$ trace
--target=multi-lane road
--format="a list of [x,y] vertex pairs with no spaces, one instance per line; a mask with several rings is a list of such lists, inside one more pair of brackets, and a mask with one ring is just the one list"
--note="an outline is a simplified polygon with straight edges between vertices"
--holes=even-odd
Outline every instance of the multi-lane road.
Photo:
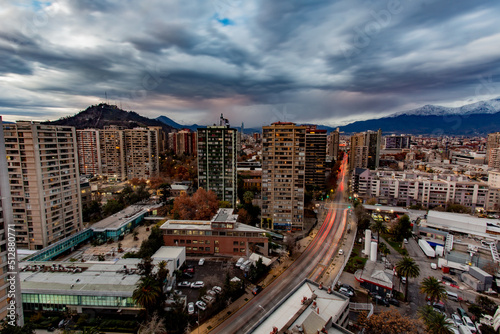
[[321,225],[318,232],[307,248],[295,262],[278,278],[269,285],[265,289],[262,293],[254,297],[230,317],[211,331],[211,333],[248,333],[254,324],[256,324],[264,315],[266,311],[271,309],[278,304],[280,300],[305,278],[309,278],[316,281],[320,281],[323,274],[336,254],[346,223],[346,207],[343,203],[346,186],[345,182],[346,162],[344,159],[339,176],[338,188],[335,197],[331,203],[327,204],[328,211],[325,220]]

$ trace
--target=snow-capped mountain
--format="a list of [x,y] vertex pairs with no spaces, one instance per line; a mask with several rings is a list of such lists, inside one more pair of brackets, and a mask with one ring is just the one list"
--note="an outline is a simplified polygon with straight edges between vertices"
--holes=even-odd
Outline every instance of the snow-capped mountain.
[[412,116],[432,116],[455,115],[487,114],[492,114],[500,112],[500,97],[485,101],[480,101],[475,103],[469,104],[459,107],[447,107],[431,105],[425,105],[422,107],[406,111],[399,112],[389,115],[389,117],[395,117],[403,115]]

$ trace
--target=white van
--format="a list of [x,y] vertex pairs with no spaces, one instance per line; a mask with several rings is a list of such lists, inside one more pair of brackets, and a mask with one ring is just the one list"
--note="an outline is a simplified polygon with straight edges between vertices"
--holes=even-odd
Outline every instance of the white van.
[[456,301],[458,301],[458,295],[456,293],[448,291],[446,291],[447,295],[449,300]]
[[241,258],[239,258],[235,265],[235,266],[239,268],[240,266],[241,268],[241,266],[245,260],[242,256]]

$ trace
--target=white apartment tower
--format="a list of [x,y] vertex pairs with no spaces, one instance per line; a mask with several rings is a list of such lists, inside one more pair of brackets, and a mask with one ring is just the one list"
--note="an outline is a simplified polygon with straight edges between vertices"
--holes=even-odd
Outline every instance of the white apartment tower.
[[13,216],[13,222],[15,226],[17,247],[38,250],[65,238],[82,229],[82,215],[77,153],[76,132],[74,127],[45,125],[35,122],[28,122],[22,121],[15,124],[3,124],[8,172],[12,200]]

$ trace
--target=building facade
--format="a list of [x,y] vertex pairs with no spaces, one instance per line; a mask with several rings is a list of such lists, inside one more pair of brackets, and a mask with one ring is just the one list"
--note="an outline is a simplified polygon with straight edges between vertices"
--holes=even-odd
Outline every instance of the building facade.
[[0,118],[0,236],[0,273],[0,321],[5,319],[12,325],[23,326],[23,318],[21,297],[19,286],[19,277],[17,267],[17,256],[15,250],[13,253],[12,249],[16,250],[15,240],[12,239],[13,231],[9,231],[9,225],[13,223],[13,213],[11,193],[11,187],[9,183],[8,166],[1,115]]
[[206,128],[199,128],[198,131],[197,153],[198,157],[198,179],[199,187],[208,191],[211,190],[216,193],[219,200],[229,202],[233,208],[236,207],[237,195],[237,156],[238,152],[237,143],[237,130],[229,127],[228,121],[221,116],[221,121],[219,126],[210,126]]
[[125,138],[123,130],[115,125],[99,130],[99,155],[101,159],[100,168],[100,174],[110,180],[126,180],[125,147]]
[[349,162],[350,170],[357,168],[362,168],[375,169],[379,167],[379,161],[382,131],[380,129],[376,132],[372,131],[367,131],[362,133],[358,133],[351,136],[350,151]]
[[241,256],[248,256],[258,248],[264,255],[268,255],[268,240],[265,233],[266,231],[249,225],[243,224],[237,222],[237,215],[232,214],[233,209],[220,209],[211,221],[169,220],[160,227],[163,233],[165,246],[180,246],[186,248],[186,254],[201,255],[218,255]]
[[80,181],[78,167],[76,132],[73,127],[44,125],[36,122],[18,122],[14,124],[3,124],[10,186],[11,190],[13,213],[13,221],[16,231],[16,243],[19,248],[40,249],[82,230],[82,214],[80,192]]
[[273,229],[290,230],[303,230],[304,209],[306,142],[306,126],[297,126],[293,123],[285,122],[277,122],[263,128],[262,151],[262,217],[272,224],[268,226]]
[[305,178],[305,184],[306,188],[322,190],[325,189],[326,177],[326,164],[327,142],[327,131],[318,129],[315,125],[307,128],[305,136],[306,151]]
[[177,156],[186,155],[197,155],[197,133],[192,131],[188,129],[184,129],[178,132],[172,132],[168,134],[169,138],[169,147]]
[[339,148],[340,142],[340,132],[338,127],[336,130],[331,132],[328,137],[327,151],[327,155],[333,159],[333,160],[337,161],[338,157]]
[[101,160],[100,162],[99,145],[99,131],[95,129],[86,129],[84,130],[76,130],[77,140],[78,153],[79,167],[79,171],[81,175],[98,175],[101,173],[100,168]]
[[487,163],[489,167],[494,167],[497,163],[497,165],[500,164],[499,159],[500,158],[498,153],[499,153],[498,149],[500,148],[500,132],[498,132],[494,133],[488,134],[487,142],[487,146],[486,163]]
[[392,136],[387,136],[383,139],[385,139],[385,149],[405,149],[410,148],[411,140],[411,136],[407,135],[390,135]]
[[159,175],[159,132],[153,128],[136,128],[124,130],[125,155],[126,175],[129,180],[135,178],[141,178],[148,179]]

